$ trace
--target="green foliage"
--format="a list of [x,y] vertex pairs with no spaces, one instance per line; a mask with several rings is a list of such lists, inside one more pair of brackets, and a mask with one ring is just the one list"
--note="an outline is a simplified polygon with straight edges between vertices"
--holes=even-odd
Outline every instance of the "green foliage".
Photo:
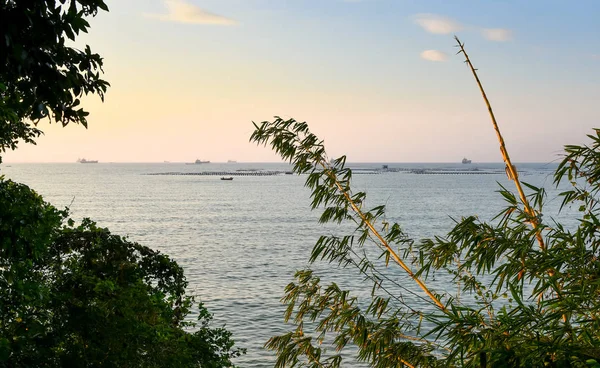
[[[266,346],[277,353],[277,366],[340,367],[344,365],[341,350],[353,344],[356,358],[374,367],[422,366],[427,367],[574,367],[597,366],[600,356],[600,225],[597,194],[600,188],[600,130],[596,130],[590,146],[566,146],[566,155],[555,174],[555,184],[560,184],[566,175],[572,188],[562,193],[564,206],[576,206],[582,214],[577,227],[571,230],[558,223],[544,224],[542,214],[545,191],[525,183],[531,202],[537,210],[536,227],[531,228],[531,214],[526,212],[514,193],[502,187],[500,193],[508,204],[490,224],[472,216],[461,218],[447,235],[416,241],[405,234],[399,224],[385,222],[385,205],[365,210],[366,193],[351,190],[352,171],[345,167],[345,156],[331,162],[326,155],[323,142],[310,132],[306,123],[277,118],[256,125],[250,140],[260,144],[269,144],[282,158],[291,162],[296,173],[307,174],[306,184],[312,191],[312,208],[324,208],[319,222],[351,223],[354,230],[343,236],[322,236],[314,246],[310,259],[311,263],[319,260],[354,269],[363,276],[370,293],[367,301],[333,283],[324,286],[311,269],[298,271],[295,281],[287,286],[283,300],[287,307],[285,319],[297,325],[293,331],[270,339]],[[427,285],[432,272],[453,282],[444,290],[432,291]],[[536,237],[543,236],[545,247],[541,249]]]
[[85,94],[97,94],[103,98],[109,84],[99,77],[102,70],[102,59],[98,54],[94,54],[88,45],[83,51],[67,45],[82,32],[87,33],[89,26],[86,17],[96,15],[99,10],[109,11],[103,0],[62,0],[58,1],[38,0],[0,0],[0,33],[2,37],[0,44],[0,154],[9,149],[15,149],[20,139],[28,143],[35,143],[35,139],[43,132],[37,128],[37,123],[44,118],[60,123],[64,126],[70,123],[79,123],[87,127],[87,113],[80,105],[80,98]]
[[[212,328],[209,324],[211,316],[203,306],[195,303],[193,297],[186,295],[187,284],[182,268],[165,255],[117,236],[87,219],[75,227],[65,211],[58,211],[27,187],[4,179],[0,183],[0,349],[0,367],[55,367],[66,366],[83,367],[106,366],[133,367],[232,367],[231,358],[243,352],[233,348],[231,334],[223,328]],[[198,322],[186,319],[190,312],[198,312]]]
[[[230,367],[232,358],[244,352],[233,348],[230,331],[210,326],[211,314],[186,293],[187,283],[181,267],[164,255],[115,235],[87,219],[76,227],[66,212],[55,209],[27,187],[0,177],[0,367],[91,367],[102,366],[137,367]],[[90,27],[86,18],[108,10],[104,0],[0,0],[0,153],[16,148],[19,140],[32,143],[43,133],[36,126],[43,118],[62,124],[77,123],[87,127],[87,112],[80,107],[82,95],[97,94],[103,99],[109,84],[100,78],[102,58],[87,46],[82,51],[67,45]],[[196,322],[186,318],[192,312],[199,314]]]

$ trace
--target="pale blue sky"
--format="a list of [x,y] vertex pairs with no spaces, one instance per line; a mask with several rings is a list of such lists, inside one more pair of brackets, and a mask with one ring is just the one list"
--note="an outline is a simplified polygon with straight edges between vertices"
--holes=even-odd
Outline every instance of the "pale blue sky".
[[91,32],[80,40],[105,57],[106,78],[112,86],[103,105],[94,97],[86,101],[91,113],[89,129],[40,125],[46,133],[37,146],[21,146],[17,151],[6,155],[5,161],[73,161],[78,157],[107,161],[192,161],[197,158],[215,161],[278,161],[277,157],[267,149],[248,143],[253,121],[261,121],[279,115],[307,121],[312,130],[324,139],[331,155],[347,154],[350,161],[455,162],[466,156],[477,162],[501,161],[494,133],[472,76],[455,52],[454,33],[464,41],[492,102],[514,161],[552,161],[564,144],[584,142],[584,135],[599,125],[600,107],[600,1],[525,1],[272,0],[108,0],[110,11],[91,21]]

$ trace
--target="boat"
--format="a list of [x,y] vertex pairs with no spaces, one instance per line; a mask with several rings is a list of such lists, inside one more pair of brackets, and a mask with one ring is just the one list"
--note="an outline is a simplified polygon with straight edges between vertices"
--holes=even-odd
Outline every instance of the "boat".
[[78,159],[77,162],[80,163],[85,163],[83,164],[90,163],[98,163],[98,160],[87,160],[84,158],[80,159]]
[[208,164],[211,162],[209,161],[204,161],[197,159],[196,158],[195,162],[191,163],[186,163],[187,165],[204,164]]
[[233,177],[221,177],[220,181],[221,180],[224,180],[229,181],[233,180]]
[[462,164],[471,164],[472,161],[466,158],[463,158],[462,160]]
[[227,163],[237,163],[237,161],[233,160],[228,160]]

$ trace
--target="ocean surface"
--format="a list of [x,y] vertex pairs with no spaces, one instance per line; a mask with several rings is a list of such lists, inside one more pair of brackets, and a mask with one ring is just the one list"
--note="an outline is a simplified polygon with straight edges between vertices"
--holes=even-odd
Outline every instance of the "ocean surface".
[[[293,329],[283,322],[284,307],[279,301],[296,270],[306,267],[312,247],[319,237],[340,230],[317,222],[320,212],[310,210],[310,191],[304,187],[305,176],[292,175],[256,176],[235,176],[233,181],[221,181],[219,175],[147,175],[159,173],[230,172],[236,173],[240,170],[287,171],[291,168],[285,163],[234,163],[191,165],[180,163],[132,164],[110,163],[86,164],[26,164],[6,163],[0,166],[0,173],[13,180],[27,184],[58,208],[69,207],[71,216],[77,220],[87,216],[115,233],[167,254],[176,260],[185,270],[191,289],[215,316],[215,326],[224,325],[231,331],[238,346],[247,348],[247,354],[235,362],[241,367],[273,367],[274,354],[262,348],[269,337]],[[416,239],[445,234],[461,216],[476,215],[482,220],[491,220],[506,204],[497,192],[500,184],[512,190],[515,185],[506,178],[503,164],[447,164],[365,163],[347,165],[355,170],[353,190],[366,191],[369,205],[387,205],[386,221],[399,223],[408,235]],[[544,216],[567,219],[571,209],[558,215],[560,200],[555,198],[558,191],[552,186],[552,174],[557,164],[517,164],[522,181],[547,188],[549,198]],[[318,263],[314,266],[328,279],[356,291],[358,296],[367,296],[371,288],[352,270],[343,270],[333,265]],[[452,287],[442,277],[434,286],[440,288]],[[384,164],[393,172],[378,171]],[[343,366],[361,366],[348,360]],[[411,170],[426,169],[422,174]],[[480,171],[463,172],[476,168]]]

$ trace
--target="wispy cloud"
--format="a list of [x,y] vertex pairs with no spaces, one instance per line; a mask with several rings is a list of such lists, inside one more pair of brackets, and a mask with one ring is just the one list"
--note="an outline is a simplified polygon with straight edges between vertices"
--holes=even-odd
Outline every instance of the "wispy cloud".
[[422,14],[418,14],[413,17],[415,23],[421,27],[427,32],[435,34],[451,34],[463,30],[479,32],[486,39],[491,41],[502,42],[510,41],[513,37],[513,33],[510,29],[500,28],[483,28],[475,26],[466,26],[456,20],[443,16],[435,14],[424,13]]
[[504,42],[511,40],[513,35],[512,31],[508,29],[498,28],[496,28],[490,29],[485,28],[481,30],[483,37],[491,41]]
[[447,60],[449,56],[445,53],[437,50],[427,50],[425,51],[424,51],[420,54],[421,58],[426,60],[438,62],[442,62]]
[[416,23],[428,32],[436,34],[450,34],[461,30],[465,27],[461,24],[452,19],[437,15],[433,14],[417,14],[414,18],[415,23]]
[[164,0],[167,12],[163,14],[144,14],[145,17],[156,19],[163,21],[192,24],[225,25],[234,25],[238,23],[236,21],[216,14],[211,13],[183,0]]

